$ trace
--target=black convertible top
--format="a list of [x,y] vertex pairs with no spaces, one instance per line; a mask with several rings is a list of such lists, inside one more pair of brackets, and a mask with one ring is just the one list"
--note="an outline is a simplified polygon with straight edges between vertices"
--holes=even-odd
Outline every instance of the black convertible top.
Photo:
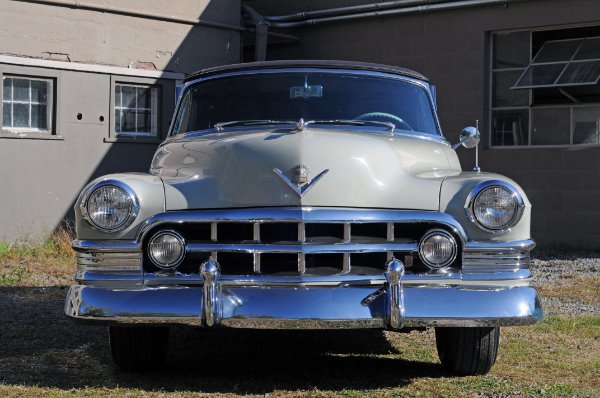
[[185,82],[199,78],[222,73],[230,72],[266,69],[297,68],[327,68],[353,70],[360,70],[389,73],[401,75],[425,81],[429,81],[426,77],[419,73],[412,70],[394,66],[370,63],[351,61],[321,60],[279,60],[277,61],[265,61],[226,65],[204,69],[192,74],[185,79]]

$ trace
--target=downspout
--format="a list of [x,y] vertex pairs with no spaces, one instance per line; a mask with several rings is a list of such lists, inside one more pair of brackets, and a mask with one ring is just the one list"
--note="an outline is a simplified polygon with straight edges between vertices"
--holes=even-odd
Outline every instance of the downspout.
[[257,13],[253,8],[246,6],[242,6],[242,15],[249,20],[251,24],[255,26],[255,61],[266,61],[267,44],[269,24],[264,17]]
[[[337,15],[336,9],[326,10],[328,14],[334,16],[290,22],[274,22],[278,17],[263,17],[268,21],[271,27],[280,28],[293,28],[311,25],[341,22],[370,18],[432,12],[436,11],[449,10],[497,4],[502,4],[506,5],[510,3],[525,1],[528,0],[467,0],[447,2],[441,3],[421,0],[413,6],[354,14],[345,14]],[[287,19],[290,16],[282,16]]]
[[348,14],[376,10],[382,10],[392,8],[405,7],[417,4],[442,2],[448,0],[397,0],[395,1],[389,1],[359,5],[320,10],[301,12],[293,14],[280,16],[265,16],[264,18],[270,22],[284,22],[304,20],[312,18],[319,18],[334,15]]

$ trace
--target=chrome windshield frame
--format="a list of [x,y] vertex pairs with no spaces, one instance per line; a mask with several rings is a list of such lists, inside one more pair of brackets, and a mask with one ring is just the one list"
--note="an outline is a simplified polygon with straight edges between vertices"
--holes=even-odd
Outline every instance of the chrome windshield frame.
[[[414,134],[403,133],[407,135],[419,137],[433,137],[437,139],[441,138],[443,141],[448,142],[444,136],[438,116],[437,111],[430,87],[431,86],[428,82],[406,76],[382,72],[354,70],[352,69],[297,67],[292,68],[272,68],[260,70],[252,70],[229,72],[202,77],[186,82],[177,101],[176,107],[173,113],[169,129],[167,136],[167,140],[182,134],[173,135],[173,127],[181,105],[181,101],[191,86],[206,81],[236,76],[249,75],[287,73],[291,72],[298,73],[318,73],[341,74],[373,77],[397,80],[417,85],[426,91],[438,134],[433,134],[421,132]],[[207,133],[215,130],[211,129],[201,130],[190,133],[195,133],[202,131]],[[396,132],[391,133],[396,135]]]

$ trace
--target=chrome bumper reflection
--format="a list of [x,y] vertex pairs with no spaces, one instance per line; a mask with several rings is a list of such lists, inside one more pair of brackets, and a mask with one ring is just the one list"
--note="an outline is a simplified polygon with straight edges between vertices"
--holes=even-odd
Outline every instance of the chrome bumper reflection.
[[524,325],[534,323],[542,317],[541,305],[535,289],[528,287],[496,288],[432,287],[403,286],[402,299],[395,302],[402,303],[401,319],[390,320],[390,309],[393,304],[386,289],[377,286],[327,287],[217,286],[211,309],[204,305],[203,287],[147,287],[131,290],[115,290],[99,287],[76,285],[70,288],[65,307],[65,314],[76,319],[129,323],[149,323],[186,324],[206,327],[210,318],[212,324],[224,327],[306,329],[411,327],[428,326],[491,326]]

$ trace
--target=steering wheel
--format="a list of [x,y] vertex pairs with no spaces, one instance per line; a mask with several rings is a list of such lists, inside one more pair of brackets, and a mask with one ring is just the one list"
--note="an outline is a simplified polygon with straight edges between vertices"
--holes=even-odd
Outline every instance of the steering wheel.
[[371,112],[369,113],[365,113],[357,116],[352,119],[355,120],[368,120],[374,118],[385,118],[389,119],[398,127],[402,129],[407,130],[414,131],[414,129],[405,121],[401,118],[395,115],[389,113],[381,112]]

